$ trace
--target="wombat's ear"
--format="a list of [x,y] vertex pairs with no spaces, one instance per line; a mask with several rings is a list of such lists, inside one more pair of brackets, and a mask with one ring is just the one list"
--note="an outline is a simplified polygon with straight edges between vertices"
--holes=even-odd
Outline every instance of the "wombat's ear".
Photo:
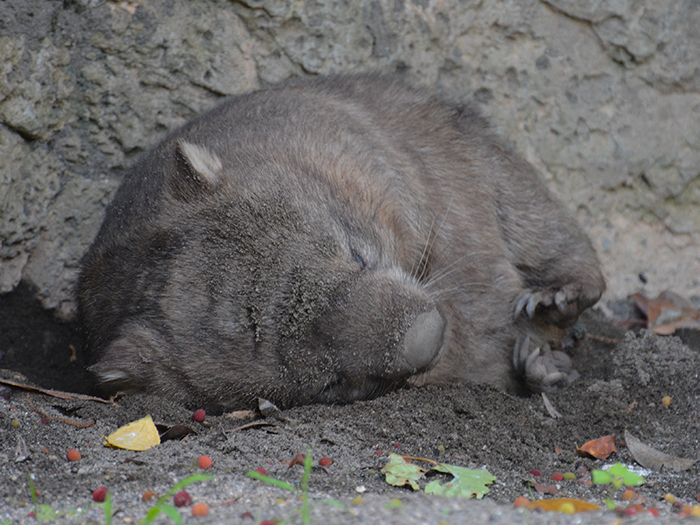
[[178,140],[176,146],[176,169],[169,179],[169,183],[173,196],[181,200],[189,200],[203,193],[208,193],[217,188],[222,178],[222,162],[216,154],[207,148],[193,144],[184,140]]

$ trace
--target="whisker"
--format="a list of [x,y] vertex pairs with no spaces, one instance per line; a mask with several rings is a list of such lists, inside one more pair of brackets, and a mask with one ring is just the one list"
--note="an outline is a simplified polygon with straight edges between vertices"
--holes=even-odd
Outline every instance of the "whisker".
[[441,269],[433,274],[424,285],[427,288],[429,288],[453,273],[459,269],[458,264],[463,260],[468,258],[477,257],[483,254],[489,254],[485,251],[480,252],[476,252],[464,255],[456,260],[451,262],[446,267]]
[[333,389],[333,385],[329,383],[324,386],[324,388],[319,391],[312,399],[309,404],[317,403],[321,403],[325,402],[320,400],[324,395],[326,400],[332,399],[331,394],[331,390]]
[[[428,237],[421,253],[421,255],[417,262],[414,264],[409,275],[414,280],[418,281],[422,276],[425,270],[426,263],[424,264],[425,257],[428,252],[429,248],[431,244],[431,238],[437,235],[437,232],[434,233],[433,229],[435,224],[436,217],[433,216],[430,227],[428,233]],[[420,270],[422,274],[419,276],[417,272]],[[421,266],[423,268],[421,271]]]
[[429,266],[425,260],[425,255],[432,252],[439,233],[443,228],[446,220],[450,212],[454,196],[451,196],[446,210],[439,227],[435,232],[432,233],[435,217],[433,217],[430,230],[432,236],[429,234],[427,241],[420,259],[419,267],[422,267],[420,275],[416,276],[418,281],[422,281],[429,270]]
[[[420,256],[416,262],[415,260],[411,268],[409,273],[409,277],[412,281],[417,279],[417,272],[421,265],[427,249],[428,241],[426,241]],[[429,229],[428,236],[430,238],[435,219],[433,218]]]
[[435,285],[447,277],[460,269],[458,263],[468,257],[465,255],[454,261],[444,268],[443,268],[431,275],[429,279],[424,283],[425,288],[429,288]]
[[466,292],[479,292],[483,293],[489,291],[489,287],[485,285],[479,285],[475,284],[471,286],[457,286],[450,288],[440,290],[436,292],[431,292],[431,298],[435,301],[439,301],[444,300],[457,295],[462,294]]

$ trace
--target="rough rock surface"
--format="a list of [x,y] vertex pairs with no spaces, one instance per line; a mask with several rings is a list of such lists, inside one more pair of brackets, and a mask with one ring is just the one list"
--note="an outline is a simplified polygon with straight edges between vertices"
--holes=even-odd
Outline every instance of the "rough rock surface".
[[[0,3],[0,240],[0,292],[9,292],[25,279],[45,306],[68,318],[75,311],[71,293],[78,261],[94,235],[125,166],[167,132],[226,95],[238,93],[293,76],[374,69],[406,73],[414,83],[430,86],[453,98],[475,97],[506,139],[536,165],[551,188],[565,201],[594,240],[606,268],[610,297],[617,298],[644,287],[651,293],[670,288],[691,295],[700,293],[698,246],[700,239],[700,35],[700,5],[682,0],[605,1],[553,0],[481,1],[377,0],[323,2],[188,0],[109,2],[98,0],[10,0]],[[647,284],[639,282],[638,273],[646,274]]]

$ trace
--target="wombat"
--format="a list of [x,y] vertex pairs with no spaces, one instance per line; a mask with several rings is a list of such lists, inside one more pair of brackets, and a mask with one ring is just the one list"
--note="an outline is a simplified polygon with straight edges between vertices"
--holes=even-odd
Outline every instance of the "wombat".
[[597,257],[583,231],[539,181],[533,168],[501,144],[472,105],[449,103],[392,77],[371,74],[298,80],[231,99],[172,133],[125,176],[93,245],[84,258],[78,285],[79,308],[93,358],[92,370],[107,390],[143,390],[194,406],[220,411],[248,407],[261,397],[283,408],[313,402],[342,403],[371,398],[402,385],[474,380],[507,389],[553,390],[566,384],[573,372],[566,354],[543,347],[549,326],[566,327],[598,300],[605,286]]

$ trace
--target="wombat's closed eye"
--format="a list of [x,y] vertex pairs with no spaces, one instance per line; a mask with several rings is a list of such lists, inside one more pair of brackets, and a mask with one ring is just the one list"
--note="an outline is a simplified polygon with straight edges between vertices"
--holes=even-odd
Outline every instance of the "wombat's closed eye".
[[362,257],[358,253],[353,250],[352,255],[359,265],[362,270],[366,267],[366,264]]

